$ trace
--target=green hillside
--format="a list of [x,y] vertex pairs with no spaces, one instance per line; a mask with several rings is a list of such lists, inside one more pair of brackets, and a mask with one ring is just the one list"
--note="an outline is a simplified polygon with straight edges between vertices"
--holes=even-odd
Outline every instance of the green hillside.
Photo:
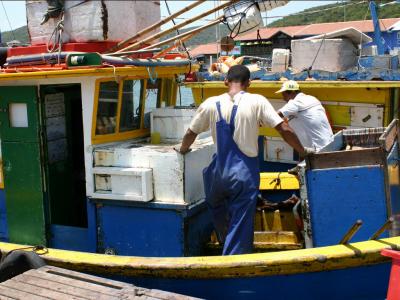
[[[185,43],[188,46],[198,45],[201,44],[215,42],[216,40],[216,26],[208,28],[196,35]],[[2,32],[2,42],[5,43],[15,39],[20,41],[23,43],[28,43],[28,36],[27,27],[23,26],[14,30],[14,36],[10,31]],[[228,28],[224,25],[220,25],[220,35],[225,36],[229,33]],[[180,30],[180,34],[193,29],[196,27],[190,27]],[[170,34],[162,38],[165,39],[170,38],[176,34]]]
[[[357,4],[353,4],[344,6],[345,3],[341,3],[314,7],[303,11],[296,15],[292,15],[268,24],[269,27],[275,27],[312,24],[316,23],[335,22],[349,21],[371,19],[370,13],[368,9],[368,2],[362,3],[358,3],[359,1],[356,0],[352,1],[347,1],[348,4],[352,2]],[[379,8],[378,13],[380,18],[395,18],[400,17],[400,4],[391,4]],[[394,1],[376,1],[377,3],[382,4]],[[308,13],[306,12],[318,11],[314,13]]]
[[[357,3],[343,7],[343,1],[336,4],[326,5],[310,8],[298,14],[289,16],[268,24],[268,27],[279,26],[285,26],[300,25],[316,23],[348,21],[357,20],[363,20],[365,17],[370,20],[370,14],[368,10],[368,3],[358,3],[358,0],[348,1],[348,3],[353,2]],[[204,30],[185,43],[188,46],[192,46],[214,42],[216,41],[216,26],[213,26]],[[10,31],[2,32],[2,39],[3,43],[16,39],[24,43],[28,43],[28,38],[27,27],[23,26],[14,30],[14,37]],[[400,17],[400,4],[394,4],[381,7],[378,12],[380,18],[391,18]],[[224,25],[220,25],[220,35],[221,37],[229,34],[228,28]],[[194,29],[196,27],[190,27],[185,29],[181,29],[181,33]],[[175,35],[175,34],[170,34],[162,39],[166,39]],[[393,2],[391,0],[376,2],[380,3]],[[314,13],[309,13],[309,12],[319,11]]]
[[23,43],[28,43],[29,41],[28,33],[27,30],[27,26],[23,26],[16,29],[15,29],[13,33],[10,31],[6,31],[1,33],[2,41],[4,43],[8,42],[12,40],[18,40]]

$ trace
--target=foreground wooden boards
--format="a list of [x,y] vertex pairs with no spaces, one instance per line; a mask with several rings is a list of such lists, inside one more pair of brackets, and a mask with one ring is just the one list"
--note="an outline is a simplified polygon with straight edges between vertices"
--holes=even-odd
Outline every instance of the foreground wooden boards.
[[32,300],[55,299],[59,300],[76,299],[94,299],[98,300],[107,299],[113,300],[122,299],[136,299],[181,300],[196,299],[189,297],[159,290],[153,290],[137,287],[126,283],[110,280],[95,276],[50,266],[46,266],[39,269],[30,270],[26,272],[0,284],[0,299],[28,299]]

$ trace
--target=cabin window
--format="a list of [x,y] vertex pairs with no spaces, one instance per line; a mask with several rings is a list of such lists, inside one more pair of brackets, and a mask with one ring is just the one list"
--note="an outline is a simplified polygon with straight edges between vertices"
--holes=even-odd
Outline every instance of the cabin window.
[[116,122],[118,107],[119,86],[114,80],[109,82],[101,82],[100,85],[98,102],[97,113],[97,119],[96,134],[111,134],[116,132]]
[[10,127],[21,128],[23,127],[26,128],[28,127],[28,115],[27,104],[25,103],[10,103],[9,106],[9,113]]
[[140,115],[141,107],[140,103],[141,95],[141,91],[143,87],[143,82],[139,80],[126,80],[123,82],[122,99],[119,131],[124,132],[137,129],[140,129],[141,121],[141,113]]
[[98,143],[109,142],[149,135],[150,121],[150,115],[151,111],[160,106],[163,100],[164,104],[174,105],[175,103],[176,92],[172,91],[176,87],[173,85],[169,85],[171,91],[166,92],[165,82],[172,82],[173,78],[158,79],[154,81],[147,79],[130,79],[120,80],[118,83],[114,80],[98,82],[98,95],[94,111],[96,116],[93,131],[93,143]]

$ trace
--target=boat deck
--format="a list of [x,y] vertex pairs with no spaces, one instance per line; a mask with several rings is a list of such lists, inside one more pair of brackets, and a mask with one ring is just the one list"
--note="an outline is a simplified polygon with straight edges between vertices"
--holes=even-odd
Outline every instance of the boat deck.
[[142,288],[129,284],[102,278],[64,269],[50,266],[45,266],[38,269],[32,269],[0,284],[0,299],[28,299],[32,300],[53,299],[61,300],[72,299],[94,299],[98,300],[103,299],[165,299],[196,299],[194,298],[159,290],[153,290]]

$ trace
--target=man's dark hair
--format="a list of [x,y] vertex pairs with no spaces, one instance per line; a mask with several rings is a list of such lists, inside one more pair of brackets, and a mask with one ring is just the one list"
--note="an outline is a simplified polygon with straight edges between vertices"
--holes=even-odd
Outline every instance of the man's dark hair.
[[250,80],[250,72],[248,68],[242,65],[234,65],[236,66],[232,66],[229,70],[226,77],[228,82],[238,82],[242,84],[243,84]]

